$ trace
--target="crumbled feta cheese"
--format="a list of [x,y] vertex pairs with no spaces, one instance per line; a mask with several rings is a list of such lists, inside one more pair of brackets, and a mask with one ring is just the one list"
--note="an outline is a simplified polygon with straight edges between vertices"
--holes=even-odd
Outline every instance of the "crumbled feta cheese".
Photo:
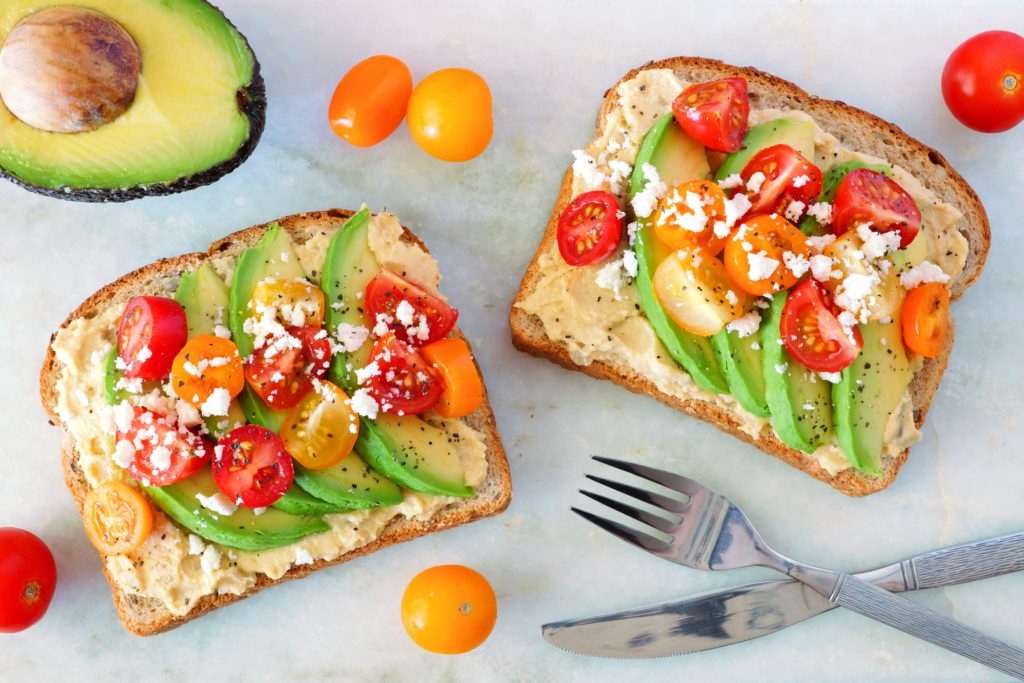
[[834,234],[827,234],[825,235],[808,237],[806,241],[809,247],[820,254],[828,245],[835,241],[836,237]]
[[336,329],[336,338],[342,351],[348,353],[354,352],[361,348],[366,341],[369,335],[369,331],[366,327],[347,323],[340,323]]
[[311,565],[314,561],[312,556],[306,548],[302,547],[297,547],[295,553],[294,565]]
[[[170,467],[171,459],[171,450],[164,445],[160,445],[153,449],[149,459],[152,469],[156,472],[164,472]],[[176,437],[174,432],[167,432],[173,441]]]
[[113,407],[112,413],[114,424],[118,432],[126,433],[130,430],[135,414],[133,407],[126,399],[119,404]]
[[375,324],[372,333],[377,337],[384,337],[389,331],[389,325],[393,323],[394,319],[389,315],[382,313],[378,313],[376,317]]
[[729,323],[726,327],[727,331],[736,332],[740,338],[744,338],[754,334],[758,331],[761,320],[761,316],[756,310],[752,310],[739,318]]
[[214,334],[218,337],[227,339],[231,339],[231,332],[226,326],[218,324],[214,328]]
[[805,203],[797,200],[793,200],[788,204],[784,212],[785,218],[794,223],[799,221],[806,207]]
[[734,306],[738,304],[739,300],[735,292],[731,289],[726,291],[725,296],[726,299],[729,304]]
[[597,161],[591,156],[587,154],[582,150],[575,150],[572,152],[574,159],[572,166],[573,172],[575,176],[580,177],[588,189],[600,189],[607,179],[605,175],[598,169]]
[[359,369],[355,372],[358,385],[365,384],[367,380],[373,377],[379,376],[381,372],[378,362],[374,361]]
[[380,408],[377,402],[364,387],[354,392],[350,400],[350,404],[353,411],[358,415],[371,419],[376,419]]
[[795,188],[800,188],[807,184],[810,180],[809,176],[805,174],[793,178],[792,185]]
[[736,223],[740,219],[750,210],[752,204],[747,196],[743,193],[739,193],[725,202],[725,227],[727,230],[732,228]]
[[119,390],[123,390],[133,394],[139,394],[143,392],[142,380],[139,378],[120,377],[115,384],[115,389]]
[[148,346],[145,346],[137,353],[136,358],[140,363],[144,363],[151,358],[153,354],[151,350]]
[[950,280],[950,276],[943,271],[940,267],[929,261],[925,261],[900,276],[900,281],[903,286],[908,289],[912,289],[922,284],[931,283],[946,283]]
[[648,218],[657,206],[658,202],[667,192],[667,185],[661,181],[656,168],[648,163],[643,163],[642,170],[646,181],[642,190],[634,196],[631,202],[635,215],[640,218]]
[[834,260],[829,256],[821,254],[815,254],[809,258],[809,265],[813,278],[821,282],[826,282],[834,277],[840,271],[833,271]]
[[768,257],[764,250],[758,253],[747,252],[748,270],[748,277],[753,281],[760,281],[770,278],[780,264],[779,260]]
[[252,511],[255,516],[260,516],[266,512],[267,508],[268,507],[259,507],[255,508],[252,508]]
[[219,416],[224,416],[228,415],[231,400],[231,396],[227,389],[219,387],[214,389],[206,400],[201,404],[200,408],[201,412],[204,417]]
[[609,178],[609,183],[612,193],[620,196],[625,190],[633,168],[628,164],[618,159],[611,159],[608,164],[611,174]]
[[[842,283],[840,296],[844,295],[849,298],[852,302],[858,302],[862,301],[873,291],[874,287],[879,281],[877,274],[864,274],[854,273],[847,276]],[[857,306],[847,306],[842,306],[848,310],[856,310]]]
[[201,566],[204,573],[208,575],[219,569],[221,565],[221,554],[217,548],[213,545],[208,545],[204,550],[200,559]]
[[404,326],[408,327],[414,324],[414,317],[416,310],[407,300],[401,300],[395,310],[395,316],[398,322]]
[[[609,262],[599,270],[595,278],[596,284],[601,288],[613,291],[614,295],[616,301],[622,300],[621,291],[627,283],[625,276],[624,265],[624,257]],[[633,255],[633,259],[635,262],[635,254],[628,252]]]
[[809,400],[802,405],[803,410],[808,411],[813,411],[814,409],[814,403]]
[[766,175],[762,171],[757,171],[751,175],[747,182],[746,187],[747,190],[752,193],[758,193],[766,179]]
[[742,177],[737,173],[733,173],[718,182],[719,187],[724,190],[734,189],[743,185]]
[[134,445],[128,439],[121,439],[116,444],[114,452],[112,457],[115,464],[122,468],[127,468],[132,461],[136,452]]
[[195,498],[199,501],[202,506],[216,513],[228,516],[232,515],[237,509],[238,505],[223,493],[218,491],[209,496],[199,493],[195,494]]
[[833,384],[835,384],[839,382],[841,378],[841,372],[819,372],[818,376],[827,381]]
[[633,245],[635,241],[636,237],[636,233],[639,228],[638,223],[634,221],[629,223],[626,227],[627,229],[628,241],[629,245]]
[[761,346],[759,342],[755,341],[751,343],[751,348],[756,351],[761,350]]
[[789,269],[795,277],[800,278],[807,272],[810,267],[810,263],[807,257],[803,254],[797,254],[786,250],[783,254],[783,262],[787,269]]
[[832,205],[826,202],[811,203],[807,208],[807,214],[814,218],[822,226],[831,224],[832,209]]
[[206,545],[200,536],[190,532],[188,539],[189,544],[188,555],[200,555],[204,552]]
[[280,258],[281,262],[285,263],[289,262],[290,258],[290,254],[286,251],[282,251],[280,255]]
[[870,222],[858,226],[856,231],[863,243],[861,250],[865,257],[870,260],[878,259],[894,251],[900,247],[901,239],[899,231],[894,230],[886,233],[879,233],[872,230]]
[[783,363],[781,364],[774,365],[774,370],[779,374],[785,374],[788,368],[788,363]]
[[175,412],[178,423],[188,428],[194,427],[200,424],[203,420],[198,409],[186,401],[178,400],[175,403]]

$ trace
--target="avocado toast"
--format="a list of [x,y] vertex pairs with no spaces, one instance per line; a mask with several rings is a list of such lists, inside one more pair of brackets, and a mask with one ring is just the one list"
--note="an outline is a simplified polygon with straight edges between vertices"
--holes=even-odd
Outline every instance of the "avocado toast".
[[[371,214],[336,210],[295,215],[235,233],[213,243],[207,251],[157,261],[123,277],[91,296],[71,315],[54,336],[40,375],[41,400],[53,423],[65,428],[62,464],[66,482],[81,511],[90,493],[110,479],[147,490],[154,505],[153,531],[136,551],[104,556],[104,567],[121,620],[129,630],[141,635],[160,633],[268,586],[425,534],[495,514],[507,507],[511,494],[510,472],[483,387],[477,409],[461,418],[442,418],[436,413],[400,416],[361,407],[358,444],[336,464],[322,469],[311,451],[295,459],[294,483],[268,507],[224,497],[217,465],[222,453],[215,455],[212,476],[210,468],[163,487],[138,474],[137,462],[116,459],[122,443],[103,432],[101,414],[131,405],[118,392],[133,392],[136,411],[149,387],[117,375],[126,366],[111,359],[123,338],[115,336],[117,321],[127,303],[141,295],[178,298],[188,319],[190,343],[211,329],[224,337],[228,326],[239,347],[260,344],[243,340],[249,333],[260,334],[259,326],[233,324],[229,309],[256,284],[304,274],[310,287],[323,286],[329,301],[325,323],[333,329],[352,319],[344,302],[362,299],[362,280],[346,289],[345,265],[355,260],[358,266],[348,274],[395,269],[436,294],[437,267],[420,240],[388,214]],[[248,380],[240,394],[207,417],[208,430],[199,425],[204,439],[226,439],[242,428],[285,434],[295,413],[271,408]],[[352,355],[367,352],[347,340],[334,357],[342,360],[321,380],[346,384],[348,367],[360,368]],[[359,380],[346,387],[355,396]],[[448,337],[464,339],[456,327]],[[246,347],[246,358],[258,355]]]
[[[788,293],[777,289],[772,300],[747,297],[747,306],[724,286],[718,304],[732,312],[728,329],[712,327],[696,335],[681,329],[655,294],[659,248],[635,208],[646,202],[646,216],[658,206],[659,197],[647,196],[660,176],[673,182],[702,178],[742,197],[739,174],[755,154],[780,145],[821,166],[816,179],[822,205],[832,201],[837,181],[860,166],[876,172],[881,164],[910,190],[923,218],[923,242],[891,253],[894,279],[931,258],[954,300],[979,276],[990,242],[988,219],[974,191],[940,155],[883,120],[842,103],[814,98],[790,83],[751,68],[734,67],[713,60],[681,57],[648,64],[629,73],[607,92],[597,122],[597,135],[566,173],[547,228],[509,314],[514,343],[520,349],[655,398],[673,408],[709,422],[850,495],[867,495],[891,483],[916,439],[952,348],[952,320],[942,347],[931,358],[893,349],[882,327],[898,323],[899,313],[856,321],[865,329],[860,357],[841,372],[807,373],[807,382],[796,376],[797,365],[785,355],[777,326]],[[750,125],[740,146],[728,153],[709,152],[682,133],[672,114],[673,102],[688,85],[715,81],[744,79],[749,90]],[[634,221],[607,262],[572,268],[559,241],[559,221],[576,199],[603,183],[616,191],[621,221]],[[829,244],[803,204],[791,220],[820,244]],[[701,258],[691,255],[690,271],[701,267]],[[741,217],[751,208],[749,203],[737,212]],[[744,310],[756,315],[736,318]],[[686,260],[683,250],[672,258]]]

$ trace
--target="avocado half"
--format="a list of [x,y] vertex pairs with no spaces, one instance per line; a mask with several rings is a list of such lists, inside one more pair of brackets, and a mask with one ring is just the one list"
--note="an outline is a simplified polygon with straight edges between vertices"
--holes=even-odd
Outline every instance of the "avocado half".
[[[0,98],[0,175],[31,191],[61,199],[91,202],[120,202],[149,196],[173,194],[209,184],[235,169],[251,155],[264,129],[266,106],[265,89],[258,62],[248,42],[220,10],[204,0],[85,0],[69,6],[94,10],[117,22],[134,39],[142,59],[133,101],[120,116],[93,130],[71,133],[51,132],[30,126],[12,113]],[[37,12],[69,4],[42,0],[5,0],[0,6],[0,46],[21,21]]]

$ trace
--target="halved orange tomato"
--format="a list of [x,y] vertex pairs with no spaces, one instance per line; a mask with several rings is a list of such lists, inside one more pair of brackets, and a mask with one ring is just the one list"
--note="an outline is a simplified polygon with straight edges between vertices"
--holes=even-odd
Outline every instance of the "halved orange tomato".
[[214,335],[197,335],[189,340],[173,360],[171,372],[171,380],[174,394],[199,409],[208,400],[216,389],[225,389],[231,397],[237,396],[243,389],[245,381],[243,365],[237,346],[231,341]]
[[280,433],[281,439],[288,453],[305,468],[320,470],[334,465],[350,453],[358,437],[359,420],[352,408],[349,398],[342,389],[328,381],[319,381],[311,392],[296,405],[286,419]]
[[933,282],[920,285],[909,292],[904,300],[901,316],[903,339],[911,351],[932,359],[941,353],[948,333],[950,298],[948,287],[942,283]]
[[731,236],[725,246],[724,261],[730,277],[737,287],[750,294],[760,296],[790,288],[798,282],[799,276],[786,264],[787,259],[806,260],[810,253],[805,236],[790,222],[775,214],[762,214],[745,221]]
[[712,336],[729,323],[743,315],[748,299],[746,294],[734,287],[721,261],[699,248],[671,252],[658,267],[653,278],[653,287],[656,298],[675,323],[685,330],[699,336]]
[[445,338],[422,347],[420,351],[423,356],[439,373],[444,387],[440,398],[434,407],[439,414],[447,418],[463,417],[475,411],[482,401],[483,395],[483,384],[473,358],[468,344],[465,340],[456,338]]
[[728,234],[716,234],[716,224],[722,224],[718,227],[721,231],[725,224],[725,193],[716,183],[707,180],[695,179],[676,185],[663,198],[652,220],[656,236],[669,247],[677,249],[699,246],[712,256],[717,255],[724,248]]
[[121,482],[111,481],[91,490],[86,497],[83,512],[83,521],[87,535],[91,542],[102,555],[126,554],[139,547],[145,540],[152,529],[153,521],[152,507],[148,500],[137,490]]

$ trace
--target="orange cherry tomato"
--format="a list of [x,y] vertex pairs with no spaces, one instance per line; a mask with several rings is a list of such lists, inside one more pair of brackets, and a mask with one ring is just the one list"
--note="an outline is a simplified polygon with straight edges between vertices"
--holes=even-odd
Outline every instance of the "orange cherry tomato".
[[810,252],[805,235],[787,220],[775,214],[762,214],[745,221],[729,239],[725,247],[724,260],[729,276],[737,287],[752,295],[761,296],[793,287],[800,277],[789,266],[809,258]]
[[[277,319],[289,326],[322,326],[325,313],[325,299],[323,291],[308,281],[295,279],[267,278],[258,282],[254,288],[252,296],[252,307],[257,316],[261,316],[263,311],[270,308],[274,309]],[[295,310],[301,310],[303,321],[296,321]]]
[[747,295],[734,287],[721,261],[697,248],[681,250],[670,253],[657,268],[652,281],[655,297],[675,323],[685,330],[699,336],[712,336],[729,323],[743,315],[747,302]]
[[125,554],[139,547],[149,535],[153,525],[153,513],[151,504],[139,491],[121,482],[110,481],[90,491],[85,500],[83,518],[86,533],[91,542],[102,555]]
[[468,344],[465,340],[456,338],[445,338],[426,345],[420,349],[422,355],[440,374],[444,388],[440,398],[433,408],[445,418],[455,418],[469,415],[479,407],[483,397],[483,383],[474,361]]
[[337,463],[350,453],[355,444],[359,429],[359,418],[352,409],[349,398],[342,389],[327,380],[316,383],[315,388],[292,409],[279,433],[286,450],[295,460],[308,469],[317,470],[325,469]]
[[447,161],[457,162],[470,160],[483,152],[487,147],[493,134],[492,103],[490,90],[485,80],[473,71],[459,68],[449,68],[432,73],[417,84],[409,100],[407,116],[410,132],[419,146],[432,156]]
[[408,585],[402,599],[401,614],[404,627],[415,643],[428,651],[441,654],[461,654],[474,649],[486,640],[493,628],[498,614],[495,593],[485,577],[470,568],[460,565],[443,565],[430,568],[417,575]]
[[378,55],[363,60],[350,69],[337,85],[329,105],[328,119],[334,133],[354,146],[365,147],[375,145],[391,135],[404,118],[412,89],[412,76],[407,66],[400,60],[392,56]]
[[944,346],[948,332],[950,299],[948,287],[942,283],[925,283],[908,292],[903,305],[901,316],[903,339],[911,351],[932,359],[940,354]]
[[720,223],[719,230],[724,230],[726,194],[715,182],[698,179],[682,183],[672,188],[662,200],[652,220],[656,236],[669,247],[676,249],[698,246],[715,257],[724,247],[727,235],[718,236],[715,231],[716,224]]
[[245,380],[243,364],[237,347],[232,341],[212,335],[197,335],[189,340],[174,359],[171,371],[171,381],[173,390],[176,395],[197,408],[201,407],[217,389],[225,389],[232,398],[238,395],[244,386]]

